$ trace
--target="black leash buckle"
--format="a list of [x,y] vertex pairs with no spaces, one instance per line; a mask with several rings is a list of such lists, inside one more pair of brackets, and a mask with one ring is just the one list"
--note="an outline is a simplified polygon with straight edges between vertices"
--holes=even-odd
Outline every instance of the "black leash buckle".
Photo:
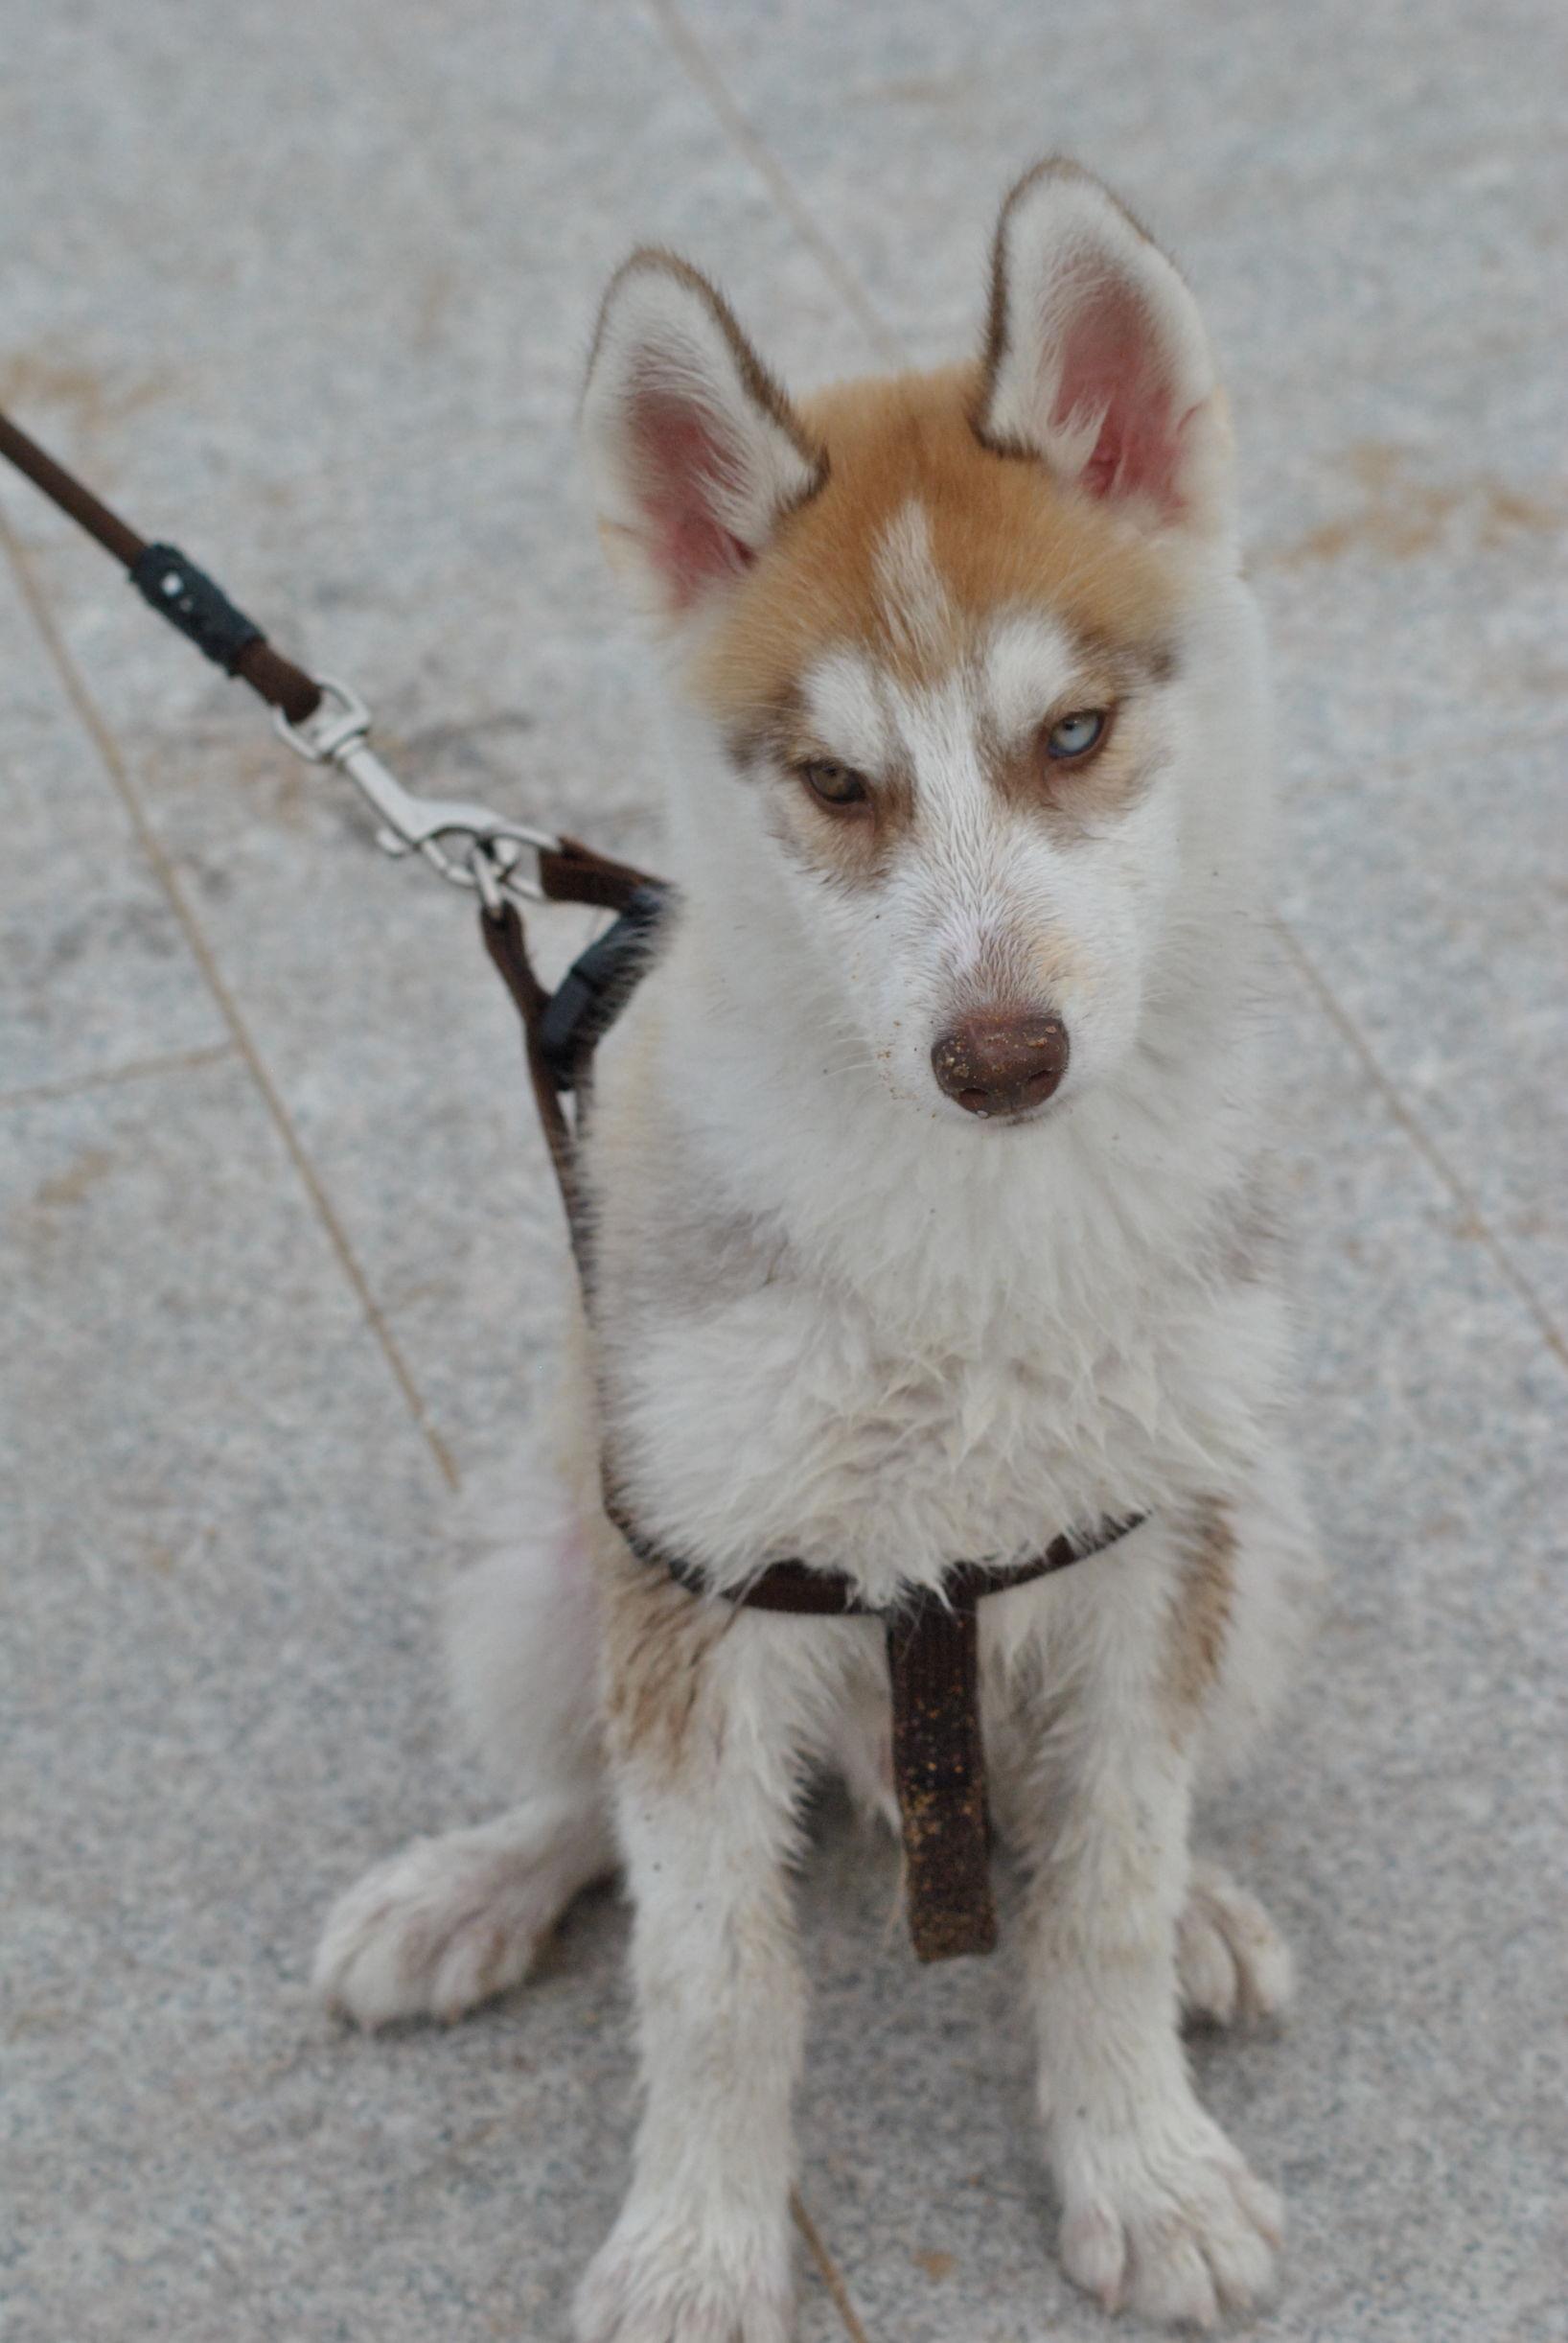
[[213,661],[233,675],[242,653],[252,643],[262,639],[262,630],[231,602],[216,583],[173,545],[151,543],[129,567],[128,577],[146,601]]

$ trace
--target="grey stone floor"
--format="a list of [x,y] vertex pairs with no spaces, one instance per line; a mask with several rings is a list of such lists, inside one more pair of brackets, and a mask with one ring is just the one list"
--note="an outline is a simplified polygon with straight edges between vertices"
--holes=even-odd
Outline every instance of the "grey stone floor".
[[[976,324],[982,240],[1002,185],[1040,151],[1068,146],[1114,178],[1186,260],[1228,355],[1245,450],[1253,564],[1277,642],[1285,809],[1279,1065],[1301,1244],[1305,1450],[1338,1575],[1290,1728],[1206,1826],[1294,1934],[1301,2013],[1280,2038],[1197,2045],[1205,2091],[1293,2207],[1277,2343],[1534,2343],[1565,2335],[1563,1430],[1568,1414],[1568,860],[1562,353],[1562,19],[1549,0],[1259,0],[632,6],[632,0],[0,3],[0,398],[151,532],[182,538],[291,646],[366,689],[403,770],[657,856],[649,687],[604,583],[572,471],[570,409],[598,286],[630,242],[661,238],[711,266],[786,370],[816,375],[964,347]],[[557,1212],[515,1077],[515,1035],[455,897],[376,858],[344,794],[294,766],[249,706],[150,622],[102,558],[12,481],[0,481],[6,1428],[15,1521],[6,1534],[1,2302],[12,2343],[553,2341],[624,2173],[630,2088],[615,1898],[581,1907],[532,1986],[463,2030],[351,2039],[312,2013],[302,1983],[323,1902],[372,1855],[482,1808],[447,1749],[428,1640],[449,1487],[509,1439],[559,1268]],[[1029,2343],[1109,2331],[1055,2274],[1007,1962],[916,1975],[888,1925],[892,1875],[829,1813],[808,1891],[818,2009],[804,2117],[808,2343]]]

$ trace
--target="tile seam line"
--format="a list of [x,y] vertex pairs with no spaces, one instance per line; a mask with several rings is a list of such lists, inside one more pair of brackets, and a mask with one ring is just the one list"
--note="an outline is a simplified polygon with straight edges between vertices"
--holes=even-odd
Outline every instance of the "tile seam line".
[[187,1051],[160,1054],[62,1079],[55,1082],[24,1085],[0,1091],[0,1113],[40,1104],[67,1101],[82,1093],[181,1073],[197,1071],[239,1056],[233,1038]]
[[850,2299],[846,2285],[831,2258],[797,2188],[791,2193],[791,2208],[793,2218],[852,2343],[870,2343],[870,2338]]
[[126,762],[55,620],[54,614],[4,511],[0,508],[0,539],[23,598],[73,709],[87,733],[230,1035],[231,1042],[260,1097],[412,1419],[448,1488],[455,1491],[460,1481],[452,1456],[430,1420],[427,1404],[369,1284],[323,1180],[297,1131],[189,902],[172,860],[141,802]]
[[1464,1216],[1500,1278],[1525,1307],[1548,1351],[1568,1371],[1568,1341],[1524,1272],[1520,1269],[1472,1193],[1383,1067],[1369,1039],[1338,999],[1288,920],[1276,910],[1272,920],[1292,963],[1363,1068],[1389,1111],[1428,1168]]
[[811,252],[884,362],[906,365],[909,359],[897,336],[881,316],[865,287],[817,223],[770,148],[756,134],[712,58],[670,0],[647,0],[650,11],[688,76],[708,104],[720,127],[739,153],[761,179],[780,212]]

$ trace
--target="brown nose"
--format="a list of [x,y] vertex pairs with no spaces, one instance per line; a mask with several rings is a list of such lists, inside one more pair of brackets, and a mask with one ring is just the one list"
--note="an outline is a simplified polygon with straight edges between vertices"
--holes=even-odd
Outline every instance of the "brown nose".
[[1041,1103],[1054,1093],[1066,1071],[1070,1051],[1068,1030],[1058,1017],[992,1008],[967,1016],[937,1039],[931,1056],[939,1088],[966,1110],[979,1116],[1014,1114]]

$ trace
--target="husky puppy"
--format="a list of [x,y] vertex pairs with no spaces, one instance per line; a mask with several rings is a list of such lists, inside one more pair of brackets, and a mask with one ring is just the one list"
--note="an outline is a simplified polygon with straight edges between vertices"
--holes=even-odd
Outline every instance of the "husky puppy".
[[1280,2208],[1194,2096],[1180,2022],[1274,2012],[1289,1992],[1288,1953],[1255,1898],[1188,1850],[1194,1780],[1239,1751],[1273,1701],[1313,1568],[1312,1542],[1280,1435],[1286,1328],[1273,1263],[1258,1112],[1270,754],[1260,622],[1240,573],[1228,411],[1199,312],[1176,268],[1096,180],[1052,161],[1012,190],[997,227],[984,348],[975,362],[786,397],[714,289],[680,259],[641,250],[611,284],[589,364],[581,426],[608,555],[666,650],[674,706],[666,866],[680,895],[656,964],[603,1052],[586,1165],[596,1233],[592,1334],[575,1316],[552,1433],[455,1597],[458,1697],[510,1805],[495,1822],[418,1844],[370,1873],[332,1913],[316,1964],[320,1991],[360,2023],[461,2011],[517,1983],[571,1896],[620,1865],[634,1897],[634,1972],[645,2098],[629,2199],[577,2296],[580,2343],[782,2343],[792,2331],[792,2115],[806,2002],[790,1896],[807,1771],[836,1764],[871,1807],[890,1812],[888,1669],[877,1620],[771,1615],[699,1597],[633,1555],[600,1506],[600,1443],[642,1538],[728,1585],[785,1554],[850,1574],[872,1605],[938,1582],[957,1560],[1025,1561],[1059,1533],[1142,1512],[1147,1521],[1105,1553],[980,1603],[982,1699],[996,1825],[1027,1881],[1019,1931],[1065,2269],[1107,2308],[1204,2324],[1266,2293]]

